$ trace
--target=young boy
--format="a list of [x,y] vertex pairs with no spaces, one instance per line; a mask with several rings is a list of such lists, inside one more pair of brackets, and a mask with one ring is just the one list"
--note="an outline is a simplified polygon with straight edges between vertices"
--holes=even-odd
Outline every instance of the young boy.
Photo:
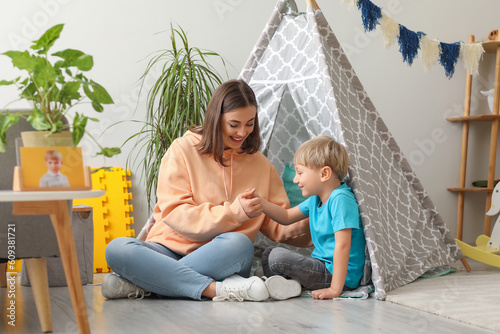
[[50,149],[45,152],[45,163],[48,169],[47,173],[43,175],[40,179],[39,186],[40,188],[51,187],[69,187],[70,185],[67,177],[59,172],[63,162],[62,154],[58,151],[54,149]]
[[347,174],[349,161],[345,147],[327,136],[320,136],[307,141],[299,147],[294,158],[296,175],[293,181],[299,186],[304,197],[310,197],[294,208],[286,209],[262,199],[263,212],[272,219],[283,225],[288,225],[309,217],[311,236],[314,248],[310,258],[284,248],[272,246],[266,249],[262,256],[264,275],[269,277],[266,281],[270,296],[275,299],[282,300],[300,295],[303,287],[311,291],[313,299],[328,299],[337,298],[343,290],[352,290],[358,288],[362,276],[365,259],[365,239],[357,204],[351,189],[342,181]]

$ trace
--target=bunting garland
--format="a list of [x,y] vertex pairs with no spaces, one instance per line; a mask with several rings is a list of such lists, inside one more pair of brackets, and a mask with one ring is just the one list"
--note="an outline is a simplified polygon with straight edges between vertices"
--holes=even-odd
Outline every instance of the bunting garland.
[[485,51],[481,43],[466,43],[462,42],[446,43],[427,37],[425,33],[421,32],[415,32],[396,22],[382,11],[382,9],[374,4],[369,0],[341,0],[353,8],[355,5],[361,12],[361,16],[364,28],[366,32],[370,32],[380,25],[384,42],[384,46],[387,48],[391,46],[397,41],[399,45],[399,50],[403,57],[403,61],[408,63],[411,66],[419,53],[425,70],[429,70],[433,65],[439,62],[443,67],[447,78],[451,79],[455,71],[455,68],[459,58],[463,60],[465,68],[473,75],[477,74],[480,59]]

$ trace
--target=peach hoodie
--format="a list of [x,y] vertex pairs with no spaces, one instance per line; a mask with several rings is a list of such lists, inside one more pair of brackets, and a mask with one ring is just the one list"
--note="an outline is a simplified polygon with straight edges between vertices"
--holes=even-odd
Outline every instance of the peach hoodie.
[[258,194],[271,202],[289,208],[289,202],[281,180],[275,168],[262,153],[250,154],[241,154],[228,150],[224,153],[228,166],[223,168],[209,155],[200,155],[195,146],[200,140],[201,136],[188,130],[184,136],[175,140],[162,159],[158,180],[158,201],[154,209],[154,217],[155,223],[148,234],[146,241],[159,243],[180,254],[188,254],[220,234],[227,232],[239,232],[248,236],[253,242],[259,230],[272,240],[303,247],[311,245],[308,222],[305,220],[289,226],[283,226],[271,220],[263,214],[252,219],[248,218],[240,204],[237,196],[246,190],[255,187]]

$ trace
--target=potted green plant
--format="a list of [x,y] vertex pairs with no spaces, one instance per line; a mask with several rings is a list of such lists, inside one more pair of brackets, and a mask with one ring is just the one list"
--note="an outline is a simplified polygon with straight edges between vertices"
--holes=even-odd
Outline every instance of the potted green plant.
[[[216,52],[204,50],[189,45],[187,36],[183,28],[176,29],[171,26],[171,48],[158,51],[151,57],[141,78],[141,92],[147,88],[147,113],[146,120],[140,130],[128,138],[125,142],[134,141],[134,146],[131,150],[126,163],[135,166],[137,162],[141,171],[141,181],[144,177],[146,184],[146,196],[150,209],[156,201],[156,192],[159,169],[162,157],[175,139],[185,133],[189,127],[203,124],[204,112],[215,88],[221,84],[223,80],[209,60],[213,58],[220,60],[225,68],[225,59]],[[159,68],[161,73],[152,86],[147,86],[148,80],[157,73]]]
[[[14,85],[18,88],[19,99],[28,101],[33,109],[10,114],[8,110],[0,114],[0,152],[5,152],[6,133],[10,127],[18,121],[19,117],[25,117],[35,131],[46,131],[47,136],[65,131],[70,131],[74,147],[78,144],[86,132],[87,120],[98,121],[96,117],[89,117],[78,112],[68,113],[73,107],[86,100],[91,102],[93,109],[100,114],[104,110],[103,105],[114,103],[107,91],[101,85],[85,76],[83,72],[88,72],[93,66],[93,57],[78,50],[68,49],[52,53],[50,58],[48,52],[59,37],[64,25],[60,23],[50,28],[37,40],[33,41],[31,47],[24,51],[8,51],[1,54],[11,58],[14,67],[24,72],[22,76],[10,81],[1,80],[0,85]],[[91,135],[87,133],[91,139],[95,141],[101,150],[98,154],[110,157],[121,152],[119,147],[111,148],[102,147]],[[65,120],[71,121],[69,125]]]

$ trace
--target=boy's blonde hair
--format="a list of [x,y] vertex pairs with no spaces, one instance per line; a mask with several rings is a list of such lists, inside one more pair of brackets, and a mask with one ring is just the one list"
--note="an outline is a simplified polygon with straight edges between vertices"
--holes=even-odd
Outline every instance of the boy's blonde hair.
[[303,143],[296,152],[294,158],[294,164],[298,164],[303,165],[309,168],[322,168],[326,166],[330,167],[340,180],[344,179],[347,175],[349,162],[348,154],[346,148],[328,136],[318,136]]
[[63,159],[62,154],[58,151],[54,149],[50,149],[45,152],[45,160],[52,160],[50,159],[62,161]]

